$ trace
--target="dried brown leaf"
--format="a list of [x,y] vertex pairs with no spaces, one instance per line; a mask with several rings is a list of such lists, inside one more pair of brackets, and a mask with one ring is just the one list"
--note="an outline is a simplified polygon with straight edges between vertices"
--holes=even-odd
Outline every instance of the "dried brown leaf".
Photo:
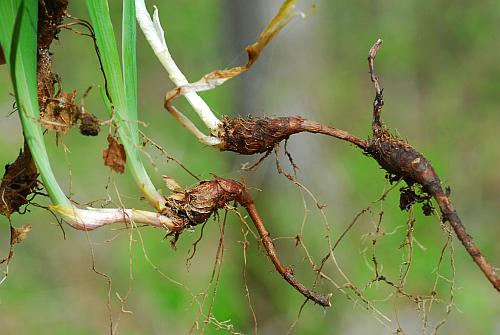
[[183,193],[175,193],[171,195],[167,198],[177,201],[185,201],[186,197],[187,196]]
[[76,91],[74,91],[67,93],[61,90],[57,93],[55,97],[47,99],[47,104],[45,109],[41,116],[41,122],[46,129],[64,134],[71,128],[75,126],[80,116],[80,107],[75,103]]
[[171,177],[163,175],[162,178],[169,190],[176,192],[176,191],[180,191],[183,189],[178,182]]
[[166,100],[173,101],[177,96],[192,92],[196,92],[210,90],[222,84],[226,81],[247,71],[256,61],[264,49],[276,34],[282,30],[290,20],[297,16],[305,17],[305,14],[295,10],[297,0],[285,0],[277,13],[262,32],[256,42],[246,47],[248,58],[246,64],[228,69],[224,70],[216,70],[207,74],[196,82],[183,86],[181,90],[177,88],[166,93]]
[[37,184],[38,172],[28,147],[25,142],[24,151],[20,151],[18,158],[12,163],[5,166],[5,172],[0,185],[0,214],[6,215],[8,217],[14,212],[19,211],[20,207],[28,203],[27,197],[35,191]]
[[31,232],[32,226],[29,224],[27,224],[20,228],[17,228],[13,226],[11,226],[11,245],[22,242],[26,237],[27,233]]
[[125,169],[126,159],[126,155],[125,150],[123,144],[118,143],[118,142],[113,136],[109,134],[107,138],[108,144],[108,148],[103,151],[103,157],[105,165],[110,167],[114,171],[123,174]]
[[14,245],[18,243],[21,243],[26,237],[27,233],[31,231],[31,225],[27,224],[20,228],[17,228],[11,225],[10,228],[10,245],[9,252],[7,256],[7,257],[0,259],[0,264],[7,263],[8,264],[13,257],[14,255]]

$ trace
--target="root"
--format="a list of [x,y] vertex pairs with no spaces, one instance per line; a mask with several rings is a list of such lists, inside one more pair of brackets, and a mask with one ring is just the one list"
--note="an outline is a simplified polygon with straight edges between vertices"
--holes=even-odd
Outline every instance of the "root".
[[374,61],[382,42],[380,38],[370,50],[368,60],[370,75],[376,91],[373,107],[373,119],[372,128],[374,137],[369,141],[368,146],[365,150],[365,154],[375,159],[382,168],[397,179],[402,178],[410,187],[415,184],[422,186],[422,191],[435,199],[441,211],[443,222],[449,222],[462,244],[478,266],[497,291],[500,292],[500,279],[496,274],[494,269],[487,261],[473,241],[472,237],[468,235],[462,223],[449,198],[449,192],[443,191],[440,180],[431,164],[423,155],[410,145],[393,135],[385,128],[380,119],[383,103],[383,91],[374,70]]
[[[391,182],[402,179],[410,188],[414,185],[421,185],[423,196],[417,198],[422,201],[433,197],[441,210],[444,222],[448,221],[465,248],[496,290],[500,292],[500,281],[493,268],[486,260],[465,229],[449,198],[449,194],[443,190],[440,180],[428,159],[409,144],[389,132],[380,119],[382,108],[384,104],[383,91],[374,70],[374,61],[383,41],[379,39],[370,50],[368,58],[370,76],[375,88],[375,98],[373,104],[372,139],[364,140],[342,130],[298,117],[254,118],[244,119],[240,118],[230,119],[226,118],[217,133],[222,142],[216,146],[223,151],[231,151],[246,155],[268,152],[281,142],[288,139],[291,135],[303,132],[323,134],[351,143],[362,150],[363,154],[376,160],[387,173]],[[424,214],[429,215],[433,211],[428,201],[424,205]],[[402,209],[406,209],[408,204],[404,203]]]
[[215,177],[215,179],[208,181],[204,181],[194,188],[181,192],[176,193],[166,198],[166,209],[163,214],[169,217],[174,224],[173,232],[180,233],[185,229],[204,223],[212,214],[216,213],[218,209],[224,208],[228,202],[235,201],[245,207],[257,229],[266,253],[274,265],[276,269],[287,282],[308,299],[326,307],[330,307],[330,295],[319,294],[308,289],[295,278],[291,269],[283,265],[278,256],[276,249],[268,231],[267,231],[254,203],[243,184],[233,180]]
[[496,274],[494,269],[488,262],[485,257],[481,254],[480,250],[474,242],[472,237],[467,233],[459,217],[447,195],[441,192],[433,195],[440,208],[443,215],[443,221],[448,221],[452,227],[462,244],[484,274],[498,292],[500,292],[500,279]]
[[[374,104],[373,138],[369,140],[364,140],[337,128],[326,126],[298,117],[291,117],[235,119],[225,119],[220,131],[221,142],[218,146],[220,150],[231,151],[247,155],[268,152],[279,143],[287,139],[292,135],[302,132],[318,133],[344,140],[362,149],[364,154],[375,159],[384,170],[388,172],[390,180],[404,180],[409,187],[420,185],[424,194],[435,199],[443,216],[443,221],[448,221],[465,248],[496,290],[500,292],[500,281],[493,268],[487,261],[466,231],[446,192],[442,188],[440,180],[437,174],[427,158],[409,144],[390,133],[382,124],[379,118],[383,102],[382,91],[378,89]],[[429,215],[432,210],[428,204],[424,207],[424,214]]]
[[[428,199],[433,197],[439,205],[444,221],[449,221],[457,236],[473,259],[496,289],[500,292],[500,280],[495,273],[493,268],[482,255],[470,236],[466,233],[465,229],[452,205],[448,194],[442,189],[440,180],[429,161],[419,152],[409,144],[389,132],[381,120],[381,112],[384,104],[383,91],[374,70],[374,61],[383,41],[379,39],[370,50],[368,59],[370,78],[375,88],[375,98],[373,104],[372,138],[367,140],[362,139],[343,130],[298,117],[252,118],[244,119],[239,117],[234,119],[225,118],[220,126],[214,130],[210,141],[201,141],[207,144],[217,147],[222,151],[231,151],[245,155],[250,155],[260,153],[268,153],[282,141],[286,141],[291,135],[303,132],[322,134],[342,140],[352,144],[362,150],[364,155],[371,157],[376,160],[383,169],[387,171],[390,182],[403,179],[410,188],[414,185],[420,185],[424,194],[419,200],[428,200],[424,204],[424,215],[430,215],[433,207],[429,204]],[[190,120],[176,110],[172,103],[176,97],[189,91],[184,87],[179,87],[166,95],[165,108],[179,120],[183,126],[189,129],[200,139],[206,139]],[[410,205],[402,200],[401,206],[405,209]]]
[[288,139],[291,135],[303,132],[316,133],[322,134],[340,139],[348,142],[363,150],[367,149],[367,141],[359,138],[345,131],[332,127],[298,117],[280,117],[272,118],[265,117],[261,118],[250,118],[246,119],[240,118],[231,119],[225,118],[218,132],[221,143],[216,146],[222,151],[231,151],[246,155],[250,155],[258,153],[265,153],[271,150],[278,144],[283,141]]
[[245,206],[257,229],[261,238],[267,254],[273,263],[276,269],[289,284],[307,298],[325,307],[330,307],[330,295],[319,294],[313,291],[308,289],[302,284],[295,279],[292,269],[284,266],[281,262],[278,256],[273,242],[261,219],[253,202],[252,202],[245,205]]

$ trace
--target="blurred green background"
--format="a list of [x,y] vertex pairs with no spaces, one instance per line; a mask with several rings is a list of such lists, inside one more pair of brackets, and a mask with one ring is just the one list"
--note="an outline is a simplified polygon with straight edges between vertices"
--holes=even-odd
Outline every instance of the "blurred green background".
[[[219,115],[300,115],[347,130],[364,138],[370,134],[373,88],[368,78],[366,58],[370,46],[380,37],[385,41],[375,65],[385,89],[384,122],[429,157],[445,183],[452,187],[452,199],[471,235],[494,266],[500,264],[499,224],[500,202],[500,144],[497,136],[500,128],[500,1],[327,1],[317,0],[318,10],[304,20],[295,20],[271,43],[250,72],[203,96]],[[34,228],[26,240],[15,248],[15,256],[8,268],[8,277],[0,286],[0,334],[109,334],[111,316],[117,334],[177,334],[202,331],[204,324],[196,296],[209,285],[220,235],[218,223],[210,220],[189,267],[185,262],[201,228],[183,234],[174,252],[162,231],[145,227],[131,240],[127,230],[109,226],[87,234],[65,226],[65,237],[49,212],[31,206],[27,215],[13,215],[12,222],[16,227],[29,222]],[[288,237],[275,241],[284,262],[293,265],[298,277],[309,286],[315,278],[302,249],[294,244],[305,214],[300,189],[276,173],[274,158],[270,157],[254,172],[240,172],[241,163],[257,161],[257,157],[241,157],[202,146],[163,110],[163,95],[172,85],[142,36],[138,31],[139,105],[144,132],[201,178],[211,178],[211,174],[245,180],[273,237]],[[171,53],[190,81],[212,70],[234,66],[246,62],[245,46],[253,42],[280,5],[280,1],[253,0],[166,0],[157,3]],[[296,135],[290,139],[288,147],[300,169],[298,178],[324,204],[333,240],[349,225],[356,214],[380,196],[389,186],[377,164],[342,142],[314,135]],[[73,129],[57,147],[52,133],[46,136],[53,166],[60,183],[77,203],[116,201],[116,188],[127,207],[147,208],[129,174],[115,175],[102,165],[102,151],[106,145],[106,127],[98,138],[85,138]],[[377,257],[387,277],[396,282],[407,253],[404,247],[408,214],[398,210],[398,193],[393,191],[383,204],[373,204],[371,213],[364,214],[336,251],[337,263],[361,290],[374,276],[371,266],[371,241],[380,210],[384,211],[381,230],[391,234],[377,240]],[[498,295],[454,237],[456,275],[453,306],[448,321],[438,331],[442,334],[500,334],[500,307]],[[303,298],[282,280],[250,234],[247,255],[247,283],[260,334],[285,334],[297,318]],[[253,319],[245,293],[242,227],[237,216],[229,213],[225,232],[224,259],[212,311],[215,319],[242,333],[253,333]],[[292,331],[297,334],[390,334],[391,330],[383,327],[372,313],[347,299],[327,281],[318,290],[333,293],[333,306],[325,310],[309,302]],[[53,45],[54,69],[61,76],[64,89],[82,92],[89,86],[103,84],[91,39],[64,30]],[[436,286],[441,301],[433,305],[427,331],[422,327],[423,308],[403,297],[389,296],[395,291],[381,282],[363,292],[391,319],[392,330],[399,324],[406,334],[430,333],[446,313],[451,283],[443,279]],[[417,241],[406,287],[411,294],[429,295],[437,277],[434,271],[446,238],[437,216],[423,218],[417,205],[414,234]],[[5,164],[14,161],[22,144],[19,120],[13,110],[8,68],[0,65],[0,160]],[[306,195],[308,215],[302,240],[317,263],[328,250],[325,226],[313,201]],[[197,182],[157,150],[149,148],[148,168],[157,185],[162,185],[160,175],[170,175],[187,187]],[[102,119],[108,118],[95,87],[85,102],[86,108]],[[8,253],[9,221],[1,217],[0,244],[2,255]],[[87,18],[83,1],[70,1],[70,14]],[[345,282],[330,260],[324,270],[341,285]],[[119,36],[121,1],[110,2]],[[450,257],[446,252],[440,273],[451,279]],[[205,327],[208,334],[225,332],[213,324]],[[91,270],[93,258],[96,269],[112,280],[109,292],[107,279]],[[190,115],[194,115],[183,101],[177,105]],[[303,1],[300,6],[307,12],[312,2]],[[184,284],[183,288],[164,277],[161,273]],[[38,196],[35,201],[46,205],[46,200]],[[206,314],[211,296],[203,308]]]

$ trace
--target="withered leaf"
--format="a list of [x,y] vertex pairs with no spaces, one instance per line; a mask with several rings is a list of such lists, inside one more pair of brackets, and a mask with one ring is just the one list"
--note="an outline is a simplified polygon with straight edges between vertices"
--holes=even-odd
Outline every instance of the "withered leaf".
[[20,228],[17,228],[11,225],[10,228],[10,246],[8,256],[4,258],[0,259],[0,264],[7,262],[7,263],[13,258],[14,254],[14,245],[23,241],[26,237],[27,233],[31,231],[31,225],[27,224]]
[[185,201],[186,197],[186,194],[182,193],[175,193],[171,195],[167,198],[177,201]]
[[114,171],[123,174],[125,169],[126,159],[126,155],[125,150],[123,144],[118,143],[118,141],[111,135],[109,133],[107,138],[108,144],[108,148],[103,151],[103,157],[105,165],[110,167]]
[[6,215],[8,217],[14,212],[19,211],[20,207],[28,203],[28,197],[35,191],[37,184],[38,172],[29,149],[25,141],[24,147],[24,151],[20,151],[18,158],[12,163],[5,166],[5,172],[0,185],[0,214]]
[[29,224],[27,224],[22,227],[18,228],[11,226],[11,245],[22,242],[26,237],[27,233],[31,232],[32,226]]
[[47,104],[45,109],[41,116],[41,122],[46,129],[59,133],[64,134],[71,128],[75,126],[80,115],[80,107],[75,103],[76,91],[74,91],[67,93],[61,90],[57,94],[56,96],[47,100]]
[[178,182],[171,177],[164,175],[162,175],[162,178],[169,190],[174,191],[180,191],[183,189]]
[[213,89],[230,79],[235,77],[249,70],[257,60],[264,49],[275,36],[295,17],[305,17],[306,14],[296,10],[297,0],[285,0],[277,13],[262,32],[256,42],[246,47],[247,56],[248,56],[247,62],[243,65],[223,70],[216,70],[209,73],[196,82],[187,84],[167,92],[166,97],[167,102],[170,104],[179,96],[187,93],[205,91]]

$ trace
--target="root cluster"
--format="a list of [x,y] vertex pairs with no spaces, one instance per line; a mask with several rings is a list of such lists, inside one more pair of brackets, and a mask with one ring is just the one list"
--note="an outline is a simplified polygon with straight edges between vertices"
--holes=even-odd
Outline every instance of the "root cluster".
[[212,215],[220,209],[224,208],[230,202],[235,201],[245,208],[256,227],[267,255],[274,265],[276,269],[288,283],[307,298],[321,305],[326,307],[330,306],[330,295],[319,294],[313,291],[308,289],[302,284],[296,280],[291,269],[283,265],[280,260],[270,234],[265,227],[252,199],[243,184],[231,179],[221,178],[216,177],[215,179],[207,181],[203,181],[198,185],[192,188],[182,192],[178,192],[166,198],[166,209],[162,214],[171,218],[175,226],[172,230],[177,236],[185,229],[191,227],[204,223]]
[[[449,197],[449,192],[444,191],[439,178],[433,167],[428,159],[407,142],[390,133],[381,120],[381,112],[384,104],[383,93],[379,80],[374,71],[374,60],[383,40],[378,40],[370,50],[368,60],[371,79],[374,85],[376,94],[373,104],[372,138],[365,140],[342,130],[298,117],[254,118],[244,119],[240,118],[232,119],[225,119],[219,133],[221,142],[218,146],[220,150],[231,151],[246,155],[258,153],[267,153],[282,141],[294,134],[302,132],[317,133],[337,138],[352,144],[361,149],[363,154],[376,160],[381,167],[386,171],[390,181],[399,180],[404,180],[410,188],[415,185],[419,185],[424,195],[423,199],[434,198],[440,208],[443,222],[449,222],[464,247],[496,290],[500,292],[500,281],[493,268],[486,260],[465,229]],[[428,214],[432,211],[431,206],[427,203],[424,207],[424,213]]]

